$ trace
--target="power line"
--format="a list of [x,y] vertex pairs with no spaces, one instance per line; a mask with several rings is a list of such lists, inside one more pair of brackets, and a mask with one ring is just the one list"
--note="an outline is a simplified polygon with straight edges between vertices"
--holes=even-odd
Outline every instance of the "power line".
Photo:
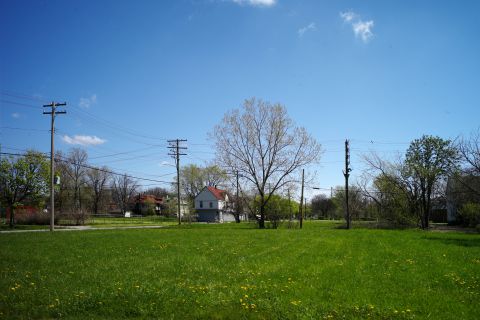
[[[175,182],[159,180],[139,177],[131,175],[127,175],[123,173],[114,172],[114,171],[96,167],[94,166],[84,164],[80,164],[69,160],[62,157],[64,159],[58,159],[58,158],[55,160],[60,161],[66,163],[77,165],[85,168],[99,171],[119,176],[124,176],[126,175],[127,177],[139,180],[146,181],[155,182],[165,184],[175,184]],[[17,156],[26,156],[26,154],[13,153],[5,152],[1,152],[0,154],[4,155]],[[48,155],[44,154],[45,153],[40,153],[43,157],[48,158]],[[173,174],[175,173],[170,173]]]
[[15,130],[26,131],[46,132],[49,132],[49,130],[42,129],[28,128],[11,127],[7,126],[0,126],[1,129]]
[[2,99],[0,99],[0,103],[1,102],[9,104],[22,106],[32,108],[39,110],[41,108],[38,106],[36,106],[28,104],[16,102]]

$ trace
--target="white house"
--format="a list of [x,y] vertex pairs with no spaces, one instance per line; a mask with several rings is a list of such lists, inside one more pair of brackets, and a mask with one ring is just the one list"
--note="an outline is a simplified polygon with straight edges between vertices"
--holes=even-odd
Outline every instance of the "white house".
[[200,222],[225,222],[236,221],[234,216],[229,209],[229,199],[226,190],[221,190],[211,186],[207,186],[195,197],[195,210],[197,213],[197,220]]

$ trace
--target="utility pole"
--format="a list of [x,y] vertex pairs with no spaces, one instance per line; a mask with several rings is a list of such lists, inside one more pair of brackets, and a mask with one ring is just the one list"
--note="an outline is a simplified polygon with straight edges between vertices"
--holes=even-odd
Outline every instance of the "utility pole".
[[239,173],[237,169],[236,171],[236,208],[237,218],[235,219],[239,219],[235,222],[239,223],[240,221],[240,209],[239,202],[240,204],[239,197]]
[[345,195],[346,209],[346,213],[347,229],[350,229],[351,220],[349,208],[349,198],[348,181],[350,174],[351,170],[353,169],[349,168],[350,162],[350,156],[349,141],[347,138],[345,141],[345,169],[343,172],[345,179]]
[[301,197],[299,209],[300,221],[300,229],[302,229],[303,225],[303,205],[304,187],[304,169],[302,169],[302,182],[301,193]]
[[180,179],[179,175],[180,171],[180,156],[183,155],[187,155],[184,153],[180,153],[180,150],[184,150],[188,148],[186,147],[181,147],[180,144],[181,142],[185,142],[188,140],[184,139],[177,139],[173,140],[168,140],[169,145],[168,148],[171,149],[171,153],[168,154],[173,157],[176,161],[177,179],[177,205],[178,223],[180,226],[181,222],[181,210],[180,189]]
[[288,200],[289,210],[290,222],[293,218],[292,214],[291,199],[290,192],[290,188],[288,187],[287,191],[288,195]]
[[55,116],[58,114],[66,114],[66,111],[62,110],[63,111],[58,111],[55,109],[59,106],[66,106],[66,102],[62,103],[51,102],[51,104],[43,105],[44,108],[51,108],[50,111],[44,111],[43,114],[51,114],[51,144],[50,167],[50,179],[51,177],[50,186],[50,231],[54,232],[54,189],[55,179],[54,168],[55,170],[54,161],[54,140],[55,128],[54,124],[55,120]]
[[304,211],[305,219],[307,219],[307,204],[308,200],[306,197],[304,200]]

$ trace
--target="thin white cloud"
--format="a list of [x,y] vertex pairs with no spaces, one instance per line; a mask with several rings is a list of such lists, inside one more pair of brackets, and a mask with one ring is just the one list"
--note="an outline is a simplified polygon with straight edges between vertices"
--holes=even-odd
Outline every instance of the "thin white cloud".
[[94,136],[76,135],[72,137],[65,135],[61,139],[68,144],[75,145],[89,146],[96,145],[100,145],[106,142],[106,140]]
[[374,23],[373,19],[368,21],[359,21],[353,24],[353,30],[355,34],[356,37],[360,37],[364,43],[366,43],[373,37],[372,28],[374,27]]
[[277,1],[278,0],[231,0],[235,3],[241,5],[246,5],[262,7],[270,7],[275,5]]
[[97,103],[97,96],[98,95],[94,94],[89,97],[85,98],[84,97],[80,98],[79,104],[79,107],[88,109],[89,108],[93,105]]
[[354,33],[355,37],[360,38],[364,43],[368,43],[372,39],[374,35],[372,30],[374,26],[374,21],[372,20],[365,21],[361,19],[360,15],[350,10],[351,11],[340,12],[340,18],[346,23],[350,24]]
[[316,26],[314,22],[311,22],[310,24],[304,27],[299,29],[298,32],[299,37],[301,37],[308,31],[312,31],[316,30]]
[[21,115],[19,113],[15,112],[11,114],[12,118],[16,119],[20,118]]
[[340,16],[344,21],[345,22],[350,22],[357,17],[357,14],[352,11],[345,11],[347,12],[342,12],[341,11]]

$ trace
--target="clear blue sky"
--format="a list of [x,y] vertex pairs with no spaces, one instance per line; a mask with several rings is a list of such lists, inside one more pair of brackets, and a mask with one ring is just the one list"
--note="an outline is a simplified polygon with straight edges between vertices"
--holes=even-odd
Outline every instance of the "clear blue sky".
[[[317,172],[316,185],[325,188],[342,184],[343,139],[351,138],[353,178],[361,172],[360,154],[372,149],[388,156],[405,150],[411,140],[427,133],[451,139],[469,133],[480,126],[480,32],[480,1],[295,1],[277,0],[105,1],[39,1],[1,0],[0,5],[0,39],[1,137],[2,151],[32,148],[49,152],[49,117],[42,115],[41,105],[51,100],[66,101],[68,114],[57,117],[57,149],[67,150],[77,142],[98,144],[81,147],[88,151],[92,164],[109,166],[115,170],[143,177],[172,181],[174,168],[160,164],[173,161],[167,156],[165,139],[188,138],[188,155],[182,159],[183,163],[201,163],[214,157],[208,134],[226,111],[240,106],[244,99],[254,96],[272,102],[284,103],[295,123],[305,127],[324,147],[322,164],[310,169]],[[134,150],[139,152],[107,157],[97,157]]]

